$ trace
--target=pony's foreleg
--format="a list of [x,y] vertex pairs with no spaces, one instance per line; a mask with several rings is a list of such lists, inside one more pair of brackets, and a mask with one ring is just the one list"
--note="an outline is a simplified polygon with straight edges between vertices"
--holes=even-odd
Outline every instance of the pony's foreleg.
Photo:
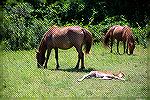
[[119,41],[117,41],[117,53],[119,53]]
[[58,48],[55,48],[55,53],[56,65],[56,69],[58,70],[60,66],[59,67],[58,58]]
[[111,48],[111,52],[112,54],[112,49],[113,43],[113,39],[111,39],[111,45],[110,43]]
[[47,55],[46,60],[44,66],[44,68],[48,68],[47,67],[48,60],[51,52],[51,49],[48,49],[47,51]]
[[128,55],[128,42],[127,44],[126,52]]

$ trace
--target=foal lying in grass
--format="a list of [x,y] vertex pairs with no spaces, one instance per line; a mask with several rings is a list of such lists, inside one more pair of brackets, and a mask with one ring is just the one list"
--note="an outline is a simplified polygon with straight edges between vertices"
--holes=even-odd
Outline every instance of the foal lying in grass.
[[122,80],[126,80],[122,77],[124,77],[124,73],[120,72],[117,74],[113,74],[112,72],[108,72],[96,71],[91,71],[90,73],[85,75],[80,79],[78,79],[79,82],[85,79],[94,77],[95,78],[99,78],[105,80],[110,80],[115,79]]

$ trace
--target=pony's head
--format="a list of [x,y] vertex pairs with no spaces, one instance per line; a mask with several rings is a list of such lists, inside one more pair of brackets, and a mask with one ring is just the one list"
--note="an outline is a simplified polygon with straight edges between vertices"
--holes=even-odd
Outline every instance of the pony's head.
[[37,63],[38,68],[41,68],[43,65],[45,61],[45,55],[41,55],[43,54],[38,51],[36,51],[36,55]]
[[135,48],[135,44],[133,42],[129,42],[128,45],[129,50],[130,54],[133,54],[133,52]]
[[126,34],[127,39],[127,43],[129,50],[130,54],[133,54],[133,52],[135,48],[135,42],[133,34],[131,28],[127,26],[125,26],[124,29],[126,31],[124,31]]

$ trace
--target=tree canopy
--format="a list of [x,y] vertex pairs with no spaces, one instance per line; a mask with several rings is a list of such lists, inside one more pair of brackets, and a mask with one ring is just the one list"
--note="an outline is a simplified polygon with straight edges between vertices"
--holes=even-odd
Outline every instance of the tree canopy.
[[[17,49],[29,49],[33,48],[37,46],[42,36],[47,30],[51,25],[57,25],[61,26],[70,25],[78,25],[83,26],[91,30],[95,41],[101,41],[100,39],[110,26],[116,24],[124,25],[128,25],[132,27],[136,38],[140,41],[140,43],[145,45],[145,40],[147,36],[148,38],[148,32],[146,31],[150,22],[149,20],[150,14],[150,1],[148,0],[4,0],[1,5],[2,11],[1,11],[3,15],[1,18],[3,22],[0,27],[1,29],[0,36],[1,36],[0,40],[2,44],[9,48],[13,50]],[[138,34],[141,33],[142,35]]]

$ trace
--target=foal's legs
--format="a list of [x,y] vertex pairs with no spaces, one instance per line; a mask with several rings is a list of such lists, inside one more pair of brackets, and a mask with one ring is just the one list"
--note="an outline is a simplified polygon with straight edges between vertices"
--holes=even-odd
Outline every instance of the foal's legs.
[[48,49],[47,51],[47,55],[44,67],[44,69],[48,67],[47,66],[48,61],[51,51],[51,49]]
[[58,48],[55,48],[55,53],[56,65],[56,69],[58,70],[60,66],[59,67],[58,58]]
[[83,81],[85,79],[95,77],[91,75],[93,74],[90,72],[90,73],[85,75],[80,79],[78,79],[78,82]]

